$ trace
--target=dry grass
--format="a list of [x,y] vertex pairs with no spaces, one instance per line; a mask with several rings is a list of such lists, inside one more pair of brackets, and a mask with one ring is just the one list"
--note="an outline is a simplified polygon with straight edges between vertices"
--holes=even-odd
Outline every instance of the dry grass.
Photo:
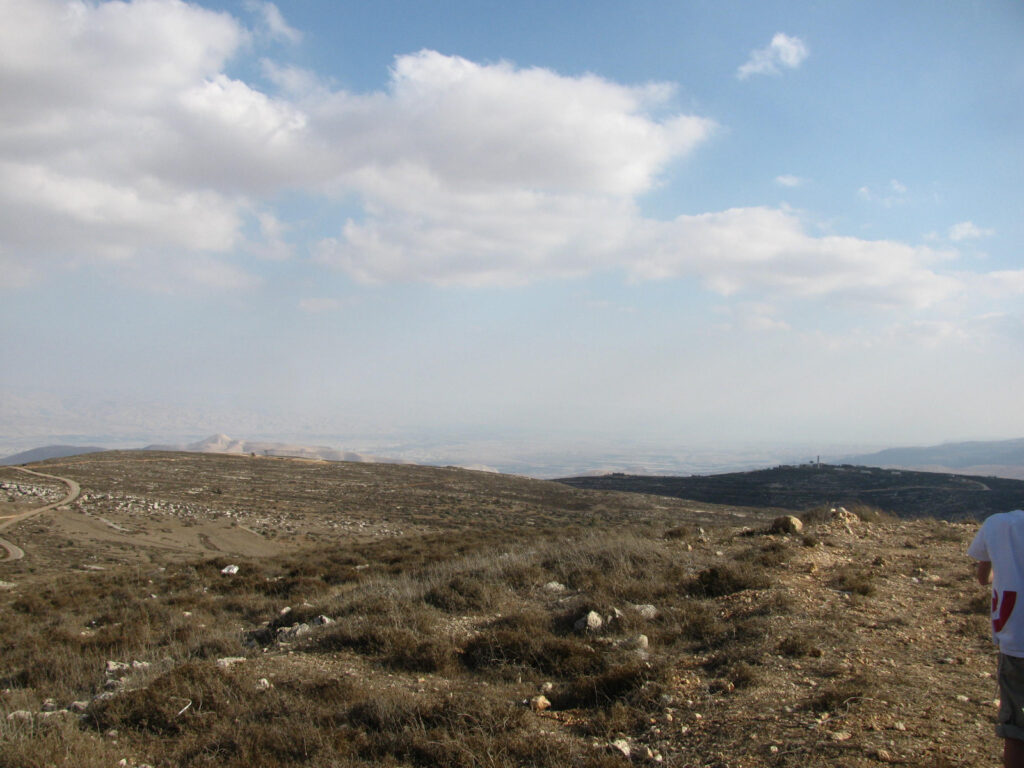
[[[464,535],[432,533],[315,547],[262,559],[218,558],[38,578],[32,588],[1,592],[0,666],[0,768],[135,765],[233,768],[237,766],[619,766],[661,758],[665,765],[796,766],[832,764],[856,768],[883,764],[879,749],[904,765],[979,764],[991,759],[995,745],[973,725],[989,713],[974,703],[989,699],[986,606],[952,564],[971,531],[925,523],[865,523],[852,533],[823,519],[812,530],[825,546],[801,546],[799,540],[683,522],[605,527],[615,511],[602,509],[596,526],[580,524],[573,534],[526,525],[504,529],[466,525]],[[281,644],[276,632],[324,614],[335,622]],[[90,702],[86,713],[43,720],[40,711],[49,697],[61,708],[76,700]],[[117,684],[104,672],[107,660],[150,662]],[[608,747],[613,739],[627,739],[634,749],[631,762]],[[534,712],[527,702],[543,691],[552,707]],[[593,611],[603,620],[589,631],[576,623]],[[577,504],[582,522],[594,507],[560,495],[559,502]],[[230,669],[217,666],[217,658],[246,657]],[[220,573],[228,562],[241,566],[236,577]],[[30,721],[6,716],[20,709],[31,713]]]

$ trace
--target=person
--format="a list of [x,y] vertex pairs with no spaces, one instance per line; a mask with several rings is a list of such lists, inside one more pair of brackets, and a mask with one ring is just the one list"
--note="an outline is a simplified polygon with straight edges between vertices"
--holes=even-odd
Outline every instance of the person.
[[1000,705],[996,732],[1003,740],[1003,768],[1024,768],[1024,605],[1017,606],[1018,596],[1024,593],[1024,510],[1017,509],[1009,512],[993,514],[985,520],[967,550],[967,554],[976,561],[976,576],[980,585],[992,584],[992,635],[999,651],[998,674]]

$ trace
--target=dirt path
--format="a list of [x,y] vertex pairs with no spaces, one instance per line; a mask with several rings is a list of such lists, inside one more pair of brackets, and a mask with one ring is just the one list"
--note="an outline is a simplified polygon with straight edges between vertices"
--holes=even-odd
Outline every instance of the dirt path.
[[[68,486],[68,493],[63,499],[19,514],[0,519],[0,532],[24,520],[44,512],[70,503],[78,497],[81,491],[79,484],[71,479],[34,471],[21,467],[14,466],[9,468],[36,476],[58,480]],[[24,551],[14,544],[0,537],[0,549],[5,553],[4,557],[0,557],[0,562],[10,560],[17,560],[24,557]]]

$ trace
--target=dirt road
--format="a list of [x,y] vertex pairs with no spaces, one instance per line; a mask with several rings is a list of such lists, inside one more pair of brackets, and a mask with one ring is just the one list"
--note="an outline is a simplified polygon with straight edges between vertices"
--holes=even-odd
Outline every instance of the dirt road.
[[[79,484],[71,479],[43,473],[16,466],[9,468],[36,476],[58,480],[68,486],[68,493],[63,499],[7,518],[0,518],[0,532],[24,520],[44,512],[70,503],[78,497],[81,491]],[[0,562],[8,560],[16,560],[24,557],[24,551],[14,544],[0,537],[0,548],[5,554],[0,558]]]

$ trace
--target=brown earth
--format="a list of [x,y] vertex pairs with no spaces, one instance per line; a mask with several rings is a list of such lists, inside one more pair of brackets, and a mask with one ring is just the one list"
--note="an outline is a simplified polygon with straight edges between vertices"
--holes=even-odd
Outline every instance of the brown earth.
[[[996,766],[994,652],[988,637],[987,592],[973,581],[964,551],[977,524],[810,514],[803,535],[768,534],[767,523],[776,511],[717,507],[674,499],[571,489],[557,484],[461,470],[238,457],[120,453],[43,463],[41,470],[81,482],[83,497],[71,512],[48,512],[5,533],[27,551],[25,560],[0,565],[0,677],[0,767],[58,765],[295,765],[527,765],[816,766]],[[153,668],[57,727],[42,720],[43,699],[90,699],[106,687],[103,659],[152,661]],[[283,641],[273,632],[319,615],[333,616],[335,623]],[[571,624],[592,609],[610,621],[594,632],[575,631]],[[544,690],[553,706],[536,712],[524,704]],[[18,494],[8,494],[0,515],[26,506]],[[215,664],[222,655],[245,658],[225,670]],[[219,573],[228,562],[241,565],[235,578]],[[640,617],[641,604],[653,605],[657,615]],[[635,651],[641,633],[650,647]],[[20,481],[2,469],[0,481]],[[611,744],[629,746],[628,759]]]

